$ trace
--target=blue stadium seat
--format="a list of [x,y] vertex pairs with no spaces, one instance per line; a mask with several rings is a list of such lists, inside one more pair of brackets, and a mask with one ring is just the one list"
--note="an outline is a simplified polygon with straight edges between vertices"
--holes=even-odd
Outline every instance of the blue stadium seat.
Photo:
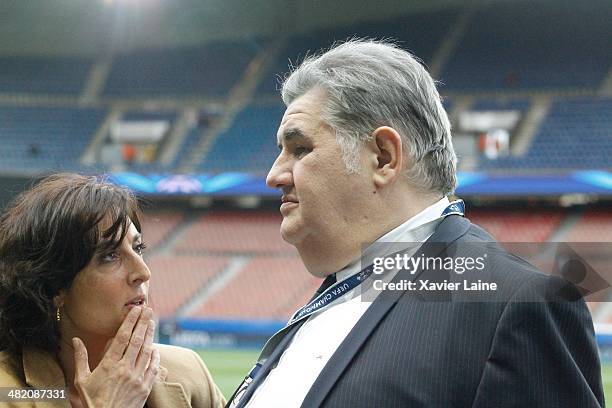
[[132,111],[125,112],[122,117],[122,120],[127,121],[150,121],[163,120],[171,122],[174,122],[177,117],[177,111],[152,111],[134,110],[130,110]]
[[0,170],[10,172],[14,171],[33,170],[41,171],[62,169],[67,170],[76,170],[80,169],[79,158],[84,152],[95,132],[105,117],[106,110],[102,109],[80,108],[44,108],[20,107],[0,107],[0,138],[3,142],[0,148]]
[[352,37],[361,37],[398,40],[399,45],[413,53],[427,63],[431,62],[432,57],[442,41],[447,30],[457,16],[457,10],[447,10],[417,14],[373,23],[364,23],[337,28],[332,31],[322,30],[290,37],[286,47],[282,50],[272,66],[265,75],[257,91],[258,95],[278,94],[278,87],[279,77],[288,72],[289,62],[295,65],[299,63],[307,56],[329,47],[336,41],[342,41]]
[[506,2],[494,2],[479,8],[446,66],[441,79],[449,89],[462,91],[504,89],[544,89],[588,87],[594,88],[601,84],[611,65],[610,40],[612,36],[612,3],[606,0],[595,0],[587,2],[555,1],[540,1],[536,2],[519,0]]
[[178,151],[170,166],[173,169],[177,169],[185,159],[187,159],[190,152],[195,148],[199,141],[203,131],[203,128],[199,126],[194,126],[189,130]]
[[520,169],[535,170],[556,169],[560,170],[581,169],[612,169],[612,98],[576,98],[574,99],[559,99],[554,102],[547,117],[540,127],[527,154],[523,157],[506,157],[495,160],[480,158],[480,168],[486,170]]
[[272,164],[278,153],[276,138],[276,132],[285,108],[280,104],[259,106],[253,105],[247,107],[235,117],[232,125],[225,131],[219,135],[204,160],[199,166],[199,170],[208,172],[238,171],[265,174]]
[[103,93],[108,96],[134,98],[139,97],[168,96],[211,96],[216,97],[225,96],[238,81],[249,63],[257,53],[261,46],[256,43],[244,41],[234,42],[215,42],[202,47],[142,50],[119,56],[115,59]]
[[476,100],[470,110],[475,111],[488,111],[511,110],[516,110],[524,112],[528,109],[531,103],[528,99],[521,98],[519,99],[480,99]]
[[93,62],[92,58],[78,57],[31,57],[1,56],[0,61],[0,92],[7,93],[19,93],[65,95],[78,95],[84,85]]

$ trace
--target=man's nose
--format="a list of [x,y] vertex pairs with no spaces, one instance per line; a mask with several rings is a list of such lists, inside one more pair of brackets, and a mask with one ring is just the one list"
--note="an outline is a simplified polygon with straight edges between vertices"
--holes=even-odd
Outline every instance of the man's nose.
[[266,183],[269,187],[277,189],[292,184],[292,175],[290,165],[287,161],[284,161],[280,155],[279,155],[272,166],[266,178]]

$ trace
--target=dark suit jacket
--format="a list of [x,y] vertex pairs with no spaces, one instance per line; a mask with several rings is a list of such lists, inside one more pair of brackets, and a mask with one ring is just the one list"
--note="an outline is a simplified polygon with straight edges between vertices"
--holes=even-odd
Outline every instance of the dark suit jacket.
[[[483,281],[497,282],[500,290],[488,293],[479,301],[453,301],[451,293],[416,294],[412,292],[387,291],[377,298],[351,331],[324,368],[306,396],[303,407],[523,407],[595,407],[604,405],[599,358],[590,314],[582,299],[567,301],[567,282],[542,273],[526,262],[502,250],[485,231],[459,216],[449,216],[443,220],[432,237],[418,250],[426,255],[478,256],[483,248],[472,243],[489,244],[486,268],[478,277]],[[285,348],[277,350],[262,368],[264,375],[257,377],[247,395],[247,400]],[[439,281],[441,275],[420,271],[409,279],[431,278]],[[399,273],[394,280],[404,279],[408,275]]]

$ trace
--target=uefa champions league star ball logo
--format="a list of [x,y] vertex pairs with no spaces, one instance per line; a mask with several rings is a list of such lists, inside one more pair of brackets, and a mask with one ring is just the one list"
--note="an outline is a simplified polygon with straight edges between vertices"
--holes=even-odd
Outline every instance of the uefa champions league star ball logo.
[[200,193],[202,190],[202,183],[196,178],[184,175],[175,175],[164,178],[158,182],[157,187],[157,192],[174,193],[183,193],[187,194],[192,193]]

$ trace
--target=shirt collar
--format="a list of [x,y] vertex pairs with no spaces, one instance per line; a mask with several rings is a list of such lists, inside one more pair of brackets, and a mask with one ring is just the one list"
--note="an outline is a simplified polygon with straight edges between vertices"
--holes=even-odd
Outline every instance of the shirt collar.
[[[386,233],[375,241],[375,243],[386,242],[423,242],[433,234],[437,225],[431,225],[425,233],[426,239],[418,239],[413,232],[419,227],[440,217],[442,213],[450,203],[448,197],[444,197],[423,210],[403,223]],[[360,271],[361,269],[361,257],[335,274],[338,282]],[[369,246],[365,251],[367,251],[373,246]]]

